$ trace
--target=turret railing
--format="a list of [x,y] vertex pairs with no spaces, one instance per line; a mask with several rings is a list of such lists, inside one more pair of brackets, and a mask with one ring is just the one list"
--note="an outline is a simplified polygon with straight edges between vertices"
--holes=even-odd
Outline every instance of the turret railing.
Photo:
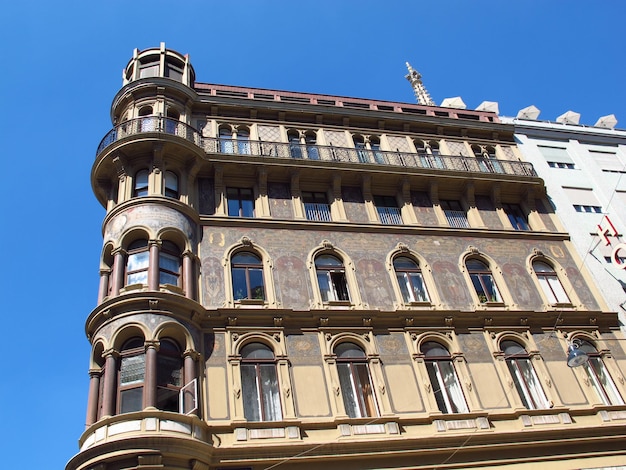
[[122,122],[107,133],[98,146],[96,156],[100,155],[106,147],[128,136],[141,134],[160,133],[177,136],[193,143],[204,150],[208,154],[228,154],[303,160],[370,164],[479,173],[489,173],[524,176],[537,176],[532,164],[527,162],[462,156],[440,155],[394,151],[373,150],[321,145],[248,140],[244,138],[237,139],[206,137],[192,127],[175,119],[156,116],[147,116]]

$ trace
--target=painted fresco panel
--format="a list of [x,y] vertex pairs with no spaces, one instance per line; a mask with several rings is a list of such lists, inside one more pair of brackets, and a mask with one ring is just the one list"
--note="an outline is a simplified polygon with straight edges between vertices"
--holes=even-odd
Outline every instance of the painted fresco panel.
[[268,183],[268,194],[270,206],[270,211],[273,218],[293,219],[292,200],[289,185],[285,183]]
[[427,192],[423,191],[411,191],[411,200],[419,225],[431,225],[435,226],[439,224],[429,196]]
[[368,221],[367,214],[364,205],[364,200],[361,189],[357,187],[342,187],[342,197],[347,219],[351,222],[363,223]]
[[488,196],[476,196],[476,206],[479,211],[481,217],[485,226],[491,229],[502,229],[503,225],[498,216],[495,208],[491,200]]
[[199,202],[199,210],[200,214],[205,215],[213,215],[215,212],[215,194],[214,183],[213,179],[207,178],[198,178]]

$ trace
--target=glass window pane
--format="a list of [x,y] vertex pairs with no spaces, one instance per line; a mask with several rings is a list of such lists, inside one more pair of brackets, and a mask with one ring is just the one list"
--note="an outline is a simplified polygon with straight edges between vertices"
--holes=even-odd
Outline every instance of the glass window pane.
[[251,264],[260,265],[261,263],[260,259],[255,255],[251,253],[243,252],[237,254],[233,256],[232,261],[233,264]]
[[345,342],[347,343],[341,343],[335,347],[335,353],[338,358],[346,359],[347,358],[366,358],[365,352],[358,346],[353,343]]
[[142,400],[143,391],[143,387],[139,387],[127,390],[120,391],[120,413],[126,413],[135,411],[139,411],[143,409]]
[[134,271],[142,269],[147,269],[149,262],[149,251],[144,251],[128,255],[127,266],[127,271]]
[[138,355],[122,357],[121,359],[120,376],[120,386],[142,383],[144,381],[145,369],[145,354],[140,354]]
[[267,346],[261,343],[249,343],[241,349],[241,354],[243,358],[248,359],[274,359],[274,355],[271,349]]
[[357,387],[357,396],[359,400],[363,416],[375,416],[378,414],[374,398],[368,366],[366,363],[358,363],[352,365],[355,372],[355,383]]
[[408,275],[407,273],[396,273],[397,278],[400,289],[404,302],[409,302],[413,301],[411,294],[412,291]]
[[261,364],[260,366],[261,394],[263,401],[264,421],[277,421],[282,419],[282,414],[279,390],[275,364]]
[[563,303],[568,303],[569,299],[562,285],[556,275],[554,276],[547,277],[547,281],[550,286],[555,298],[556,302]]
[[257,385],[256,368],[254,364],[242,364],[241,367],[242,391],[243,396],[244,414],[245,418],[250,421],[261,421],[260,403],[259,392]]
[[500,296],[492,276],[490,275],[483,275],[480,276],[487,295],[487,301],[492,302],[500,302],[501,300]]
[[443,384],[447,393],[451,408],[451,413],[465,413],[469,411],[455,370],[452,361],[438,361],[440,372],[443,378]]
[[166,253],[161,252],[159,258],[159,267],[168,271],[175,272],[179,272],[180,266],[180,258],[176,256]]
[[246,272],[245,268],[232,268],[233,295],[234,300],[247,299],[248,293],[246,278]]
[[345,275],[343,272],[332,272],[330,273],[334,289],[336,295],[336,299],[340,301],[350,301]]
[[140,272],[129,274],[127,277],[127,285],[140,284],[147,284],[147,280],[148,276],[147,271],[140,271]]
[[420,302],[424,302],[429,300],[423,281],[421,273],[409,273],[408,277],[409,276],[411,283],[413,297],[413,301]]
[[334,297],[331,290],[330,285],[329,273],[325,272],[318,272],[317,275],[318,284],[320,289],[320,294],[323,302],[327,302],[334,299]]
[[337,366],[340,385],[346,413],[350,418],[357,418],[362,416],[357,402],[356,392],[351,371],[350,364],[344,363],[339,363]]
[[175,412],[179,412],[179,392],[177,389],[173,389],[158,387],[157,390],[157,401],[156,406],[159,410]]
[[396,269],[419,269],[418,265],[412,259],[405,257],[396,257],[393,262],[395,270]]
[[170,385],[178,387],[182,386],[181,373],[182,363],[180,357],[165,356],[165,355],[159,353],[157,364],[157,385]]
[[246,199],[245,199],[241,201],[241,216],[244,217],[254,217],[254,201]]
[[250,284],[250,294],[252,299],[263,300],[265,299],[263,273],[261,269],[249,268],[248,272],[249,276]]

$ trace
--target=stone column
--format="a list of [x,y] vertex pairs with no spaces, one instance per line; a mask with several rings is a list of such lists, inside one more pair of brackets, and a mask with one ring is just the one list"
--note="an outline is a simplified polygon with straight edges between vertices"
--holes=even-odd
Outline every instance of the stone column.
[[113,270],[113,276],[111,292],[111,296],[115,296],[119,295],[120,288],[124,285],[124,281],[125,261],[127,254],[125,250],[119,248],[113,252],[114,257]]
[[182,262],[183,273],[182,277],[183,279],[183,283],[182,287],[184,291],[186,297],[193,300],[195,299],[195,282],[194,267],[193,258],[194,256],[192,252],[187,250],[182,254],[183,258]]
[[148,280],[148,289],[152,291],[159,291],[159,254],[161,241],[157,240],[149,240],[149,257]]
[[157,363],[158,359],[157,356],[160,343],[157,341],[145,341],[145,352],[146,356],[145,367],[144,392],[144,409],[150,407],[157,407]]
[[102,416],[113,416],[115,413],[116,391],[117,379],[117,369],[119,354],[115,349],[109,349],[103,352],[103,356],[105,359],[104,384],[102,403],[103,403],[102,410]]
[[109,280],[111,271],[110,269],[100,269],[100,279],[97,304],[103,303],[104,298],[108,295]]
[[[188,349],[183,354],[184,359],[183,378],[183,386],[185,386],[197,378],[196,371],[196,361],[200,355],[196,351]],[[183,412],[186,414],[195,408],[194,415],[198,415],[199,407],[199,401],[197,383],[194,389],[185,390],[183,394]]]
[[93,424],[97,421],[98,404],[100,384],[101,369],[90,369],[89,372],[90,378],[89,387],[87,408],[86,425],[89,426]]

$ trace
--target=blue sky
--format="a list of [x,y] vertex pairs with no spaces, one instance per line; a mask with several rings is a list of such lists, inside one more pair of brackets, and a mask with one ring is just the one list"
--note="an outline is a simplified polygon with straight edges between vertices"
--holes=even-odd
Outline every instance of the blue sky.
[[39,2],[27,1],[4,2],[0,35],[4,48],[0,84],[2,155],[5,171],[0,191],[1,239],[8,262],[0,275],[4,294],[0,298],[4,337],[0,345],[3,385],[0,389],[0,435],[2,468],[24,468],[24,458],[29,458],[28,468],[60,469],[77,450],[77,440],[83,430],[87,395],[89,345],[84,333],[84,321],[96,302],[103,210],[91,193],[89,174],[98,143],[110,128],[109,105],[121,85],[121,72],[135,48],[144,49],[166,41],[168,47],[190,55],[198,81],[409,102],[415,100],[404,73],[406,60],[422,73],[426,86],[437,104],[447,97],[461,96],[471,110],[486,100],[499,102],[501,115],[515,115],[519,109],[533,104],[542,110],[540,118],[551,120],[570,109],[582,114],[581,123],[593,125],[601,115],[616,114],[619,128],[626,128],[625,54],[626,36],[623,27],[626,5],[624,1],[417,1],[413,0],[359,1],[175,1]]

